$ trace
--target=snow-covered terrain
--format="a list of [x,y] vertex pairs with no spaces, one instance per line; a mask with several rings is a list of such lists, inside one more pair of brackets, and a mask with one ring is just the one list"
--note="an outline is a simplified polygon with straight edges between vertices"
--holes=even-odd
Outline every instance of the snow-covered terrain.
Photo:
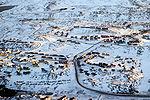
[[[11,98],[15,99],[18,98],[27,99],[35,99],[46,98],[46,96],[54,97],[56,99],[65,95],[70,98],[74,97],[80,100],[86,100],[91,99],[95,100],[120,99],[141,99],[141,96],[150,96],[149,83],[150,82],[149,78],[150,32],[150,17],[149,0],[93,0],[95,1],[87,0],[0,0],[0,11],[5,6],[14,6],[12,9],[6,10],[0,12],[0,82],[1,86],[5,85],[6,88],[21,91],[15,96]],[[116,67],[102,68],[93,64],[99,64],[104,63],[109,65],[114,64]],[[120,96],[107,96],[108,94],[123,95],[129,95],[128,97]],[[94,57],[86,56],[82,58],[83,55],[91,52]],[[92,52],[100,52],[100,54],[93,55]],[[44,97],[37,96],[37,94],[43,95]],[[112,77],[114,76],[119,78],[114,79]],[[79,64],[78,60],[80,61],[81,65]],[[127,67],[122,67],[124,65]],[[137,98],[133,96],[138,96]]]

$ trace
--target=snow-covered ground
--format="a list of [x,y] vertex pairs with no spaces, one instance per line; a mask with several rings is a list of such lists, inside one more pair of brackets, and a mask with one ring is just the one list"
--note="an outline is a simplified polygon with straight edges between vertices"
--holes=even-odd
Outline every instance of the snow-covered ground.
[[[17,51],[9,53],[5,51],[5,53],[1,50],[1,60],[11,56],[13,57],[5,61],[0,62],[5,67],[0,67],[0,77],[5,76],[8,81],[6,83],[1,77],[1,84],[5,84],[7,88],[28,91],[38,94],[38,93],[45,94],[50,92],[54,94],[50,96],[57,96],[59,97],[65,95],[69,97],[74,97],[80,100],[86,100],[91,98],[95,100],[98,99],[102,100],[113,99],[125,99],[125,97],[117,97],[113,96],[110,98],[106,95],[101,94],[88,90],[84,88],[79,85],[76,79],[76,75],[75,66],[73,62],[73,57],[81,53],[85,53],[85,50],[91,50],[104,51],[108,49],[104,47],[104,49],[99,48],[94,44],[105,44],[105,42],[109,42],[110,47],[107,51],[114,56],[120,55],[127,57],[132,57],[138,60],[142,63],[140,70],[142,69],[144,77],[137,85],[140,94],[145,94],[149,93],[148,81],[149,73],[148,67],[149,53],[149,49],[150,33],[149,29],[150,25],[150,18],[149,7],[147,6],[148,0],[140,0],[141,2],[137,0],[93,0],[95,1],[87,0],[4,0],[0,2],[3,6],[15,6],[14,8],[0,12],[0,47],[13,50],[19,50],[20,54],[15,54]],[[56,64],[59,60],[58,54],[59,55],[63,55],[70,64],[68,68],[62,69]],[[17,67],[15,68],[13,67],[9,68],[7,63],[12,63],[16,66],[22,65],[22,67],[30,67],[30,69],[26,71],[25,69],[22,70]],[[50,62],[50,64],[40,63],[40,67],[35,67],[34,65],[35,61],[40,61],[46,60]],[[18,57],[20,57],[24,60],[27,56],[28,60],[24,62],[26,63],[12,61]],[[48,58],[44,58],[46,54],[53,55],[57,55],[53,60],[49,60]],[[50,69],[51,64],[55,66],[57,70],[52,73]],[[28,52],[39,53],[44,53],[44,55],[36,54],[32,58],[33,54],[27,54]],[[97,90],[102,90],[109,93],[111,92],[108,88],[103,89],[101,88]],[[95,59],[90,61],[99,62],[100,59]],[[81,74],[80,78],[81,80],[86,77]],[[96,87],[87,86],[89,85],[81,84],[94,89]],[[110,59],[103,61],[108,63],[108,62],[114,58]],[[18,76],[18,69],[21,70],[19,74],[22,74]],[[130,43],[135,40],[137,42]],[[107,81],[103,82],[107,85]],[[10,37],[13,42],[10,42]],[[31,47],[26,46],[31,44]],[[19,43],[20,40],[24,42]],[[148,84],[145,86],[142,84]],[[128,99],[134,99],[129,97]],[[141,99],[140,97],[135,99]],[[138,51],[139,55],[136,54]],[[91,49],[90,47],[94,45]],[[111,48],[113,49],[111,52]],[[129,50],[131,47],[131,51]],[[137,64],[135,67],[139,65]]]

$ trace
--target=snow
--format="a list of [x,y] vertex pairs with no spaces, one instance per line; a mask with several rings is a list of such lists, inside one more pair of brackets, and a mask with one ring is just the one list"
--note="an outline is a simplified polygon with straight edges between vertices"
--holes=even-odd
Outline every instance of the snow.
[[[39,93],[54,92],[53,96],[61,96],[66,95],[70,97],[73,96],[78,98],[76,99],[82,99],[86,100],[90,98],[95,99],[100,99],[100,100],[116,98],[121,100],[125,97],[116,97],[114,96],[109,98],[108,96],[91,91],[84,88],[79,85],[76,79],[75,70],[75,66],[73,63],[74,56],[78,56],[93,50],[100,52],[101,51],[107,52],[111,54],[111,57],[106,58],[106,61],[99,58],[90,59],[90,63],[102,61],[107,63],[111,63],[117,55],[124,57],[132,57],[142,63],[140,68],[143,72],[144,78],[138,81],[141,83],[137,87],[141,94],[146,94],[149,88],[149,72],[148,68],[150,56],[149,47],[149,40],[144,38],[143,39],[143,35],[149,36],[150,33],[147,34],[142,34],[142,30],[149,30],[150,25],[149,22],[150,19],[148,5],[145,5],[150,1],[140,2],[144,0],[93,0],[95,1],[87,0],[4,0],[0,2],[4,6],[15,6],[14,8],[1,12],[0,13],[0,37],[1,41],[4,39],[9,40],[10,38],[14,38],[29,42],[34,42],[32,49],[28,48],[19,49],[16,45],[22,45],[15,43],[16,49],[23,50],[23,54],[26,52],[42,52],[46,54],[51,54],[64,55],[70,63],[70,67],[64,70],[63,71],[63,75],[55,79],[55,74],[62,72],[58,70],[52,74],[47,73],[42,73],[41,67],[47,70],[50,70],[48,65],[40,63],[40,67],[33,67],[32,64],[23,64],[23,66],[27,66],[31,67],[30,74],[24,75],[22,70],[22,75],[17,75],[16,72],[17,68],[7,68],[9,67],[1,68],[3,70],[0,75],[5,75],[9,81],[6,85],[8,88],[21,90],[30,91],[34,93]],[[81,84],[92,89],[97,89],[97,87],[92,87],[86,79],[88,78],[93,81],[97,84],[105,83],[105,86],[98,86],[98,90],[102,90],[110,93],[110,91],[107,87],[108,83],[110,83],[110,76],[106,74],[106,80],[100,79],[102,74],[93,78],[92,76],[88,77],[79,73],[79,81],[86,80]],[[130,38],[126,38],[124,43],[116,45],[115,42],[105,43],[105,39],[109,38],[102,38],[102,35],[117,36],[121,37],[124,35],[130,35],[134,33],[140,34]],[[128,45],[127,42],[136,40],[137,38],[141,41],[136,45]],[[108,44],[110,48],[104,47],[99,47],[100,44]],[[96,36],[100,39],[90,40],[90,36]],[[11,72],[11,77],[8,77],[4,71],[8,71]],[[4,63],[5,66],[8,61],[10,63],[12,59],[10,59]],[[86,65],[82,67],[86,69],[84,70],[89,70]],[[110,38],[114,41],[120,41],[117,39]],[[40,59],[42,57],[38,55],[36,59]],[[82,36],[87,36],[87,38],[81,39]],[[53,65],[56,60],[55,60],[54,61],[50,61]],[[11,54],[14,58],[18,56]],[[137,68],[136,72],[138,73],[139,69]],[[68,32],[69,36],[65,36]],[[118,72],[114,74],[120,75]],[[137,52],[140,52],[138,56]]]
[[[105,53],[111,54],[109,55],[111,56],[106,56],[106,58],[99,58],[97,55],[97,57],[90,60],[87,62],[99,64],[100,63],[105,63],[109,64],[112,62],[114,62],[115,65],[121,64],[121,66],[125,65],[123,64],[119,61],[116,62],[117,58],[116,58],[117,56],[122,58],[124,63],[127,68],[129,71],[131,66],[135,66],[136,69],[133,71],[136,73],[140,73],[142,74],[142,78],[143,76],[145,77],[141,79],[140,85],[137,87],[135,88],[138,88],[139,94],[145,94],[147,90],[148,89],[149,89],[148,81],[149,79],[149,72],[145,70],[149,69],[147,65],[149,65],[148,61],[149,57],[149,49],[146,47],[145,47],[141,50],[143,51],[142,54],[139,54],[137,53],[140,47],[136,47],[116,46],[115,45],[111,47],[112,46],[104,47],[100,46],[100,44],[94,47],[96,48],[92,48],[85,52],[82,53],[84,54],[79,55],[79,57],[82,56],[82,55],[92,51],[96,52],[100,52],[100,54]],[[89,88],[98,90],[105,91],[109,92],[106,85],[108,84],[109,85],[111,81],[114,81],[107,75],[112,75],[116,76],[120,75],[119,76],[126,73],[127,75],[127,72],[122,72],[122,74],[118,74],[118,71],[112,72],[111,73],[111,69],[113,69],[113,66],[112,68],[108,68],[108,72],[103,71],[104,68],[99,67],[101,66],[97,66],[91,65],[87,63],[82,66],[81,64],[80,68],[78,65],[79,70],[81,67],[82,69],[91,73],[91,68],[92,67],[95,67],[93,68],[92,68],[94,71],[94,68],[97,70],[96,72],[93,72],[97,74],[97,75],[92,77],[96,80],[99,80],[96,86],[92,86],[88,85],[85,87],[89,87]],[[85,86],[87,84],[83,83],[82,84],[82,80],[93,76],[89,75],[91,76],[87,76],[83,73],[85,72],[81,73],[78,70],[79,77],[79,81],[80,79],[81,84]],[[123,60],[126,58],[134,58],[132,59],[136,61],[136,64],[132,63],[126,63],[129,61]],[[120,78],[116,79],[119,81],[117,82],[123,81],[127,82],[124,75],[124,79],[123,76],[120,80]],[[121,70],[122,68],[116,66],[115,69],[116,70]],[[84,62],[85,61],[81,59],[80,62]],[[98,72],[99,68],[101,68],[102,72],[100,71],[99,70]],[[86,59],[90,56],[87,56],[87,57],[83,59]],[[144,73],[139,72],[142,70]],[[129,84],[131,83],[128,80]],[[99,86],[98,83],[101,83]],[[99,77],[104,76],[101,78]],[[137,76],[136,76],[137,78],[139,77]],[[131,72],[130,74],[132,75]],[[106,45],[108,45],[107,43]],[[101,90],[100,88],[101,86]],[[113,92],[115,92],[114,90]]]

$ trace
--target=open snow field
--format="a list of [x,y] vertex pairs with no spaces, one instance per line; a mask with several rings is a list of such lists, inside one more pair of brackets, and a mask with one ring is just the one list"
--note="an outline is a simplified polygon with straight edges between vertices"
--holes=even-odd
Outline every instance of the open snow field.
[[150,80],[149,76],[150,54],[150,4],[149,0],[93,0],[95,1],[87,0],[13,0],[0,0],[0,94],[1,98],[16,99],[18,98],[23,99],[50,99],[54,100],[58,99],[63,100],[63,99],[74,100],[86,100],[90,99],[95,100],[109,100],[140,99],[150,99]]

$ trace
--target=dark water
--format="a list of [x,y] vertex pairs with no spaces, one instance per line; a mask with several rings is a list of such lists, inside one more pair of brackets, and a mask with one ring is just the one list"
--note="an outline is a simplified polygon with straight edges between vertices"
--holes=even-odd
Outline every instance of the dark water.
[[0,12],[14,8],[16,6],[0,6]]

